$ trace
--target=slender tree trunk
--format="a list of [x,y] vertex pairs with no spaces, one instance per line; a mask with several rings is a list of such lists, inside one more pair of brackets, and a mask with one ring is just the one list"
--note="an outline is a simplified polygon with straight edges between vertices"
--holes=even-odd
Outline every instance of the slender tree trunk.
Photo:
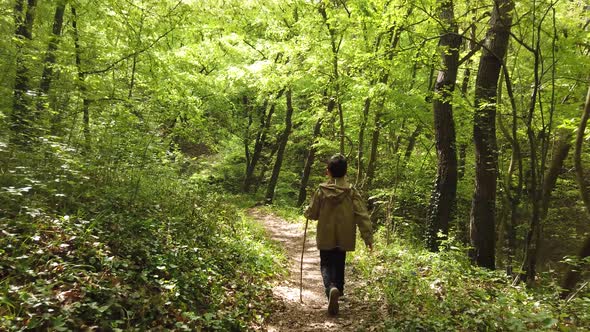
[[342,104],[339,100],[338,102],[338,106],[339,126],[340,148],[339,147],[340,154],[345,155],[345,140],[346,136],[345,133],[344,118],[343,113]]
[[[457,158],[455,140],[455,127],[452,110],[452,97],[456,82],[458,68],[459,54],[462,38],[457,34],[458,27],[455,21],[453,4],[452,0],[444,0],[440,2],[439,17],[446,25],[439,42],[439,47],[441,48],[442,68],[439,72],[434,89],[433,103],[435,138],[438,160],[438,170],[435,184],[431,197],[427,222],[428,223],[427,246],[432,251],[438,251],[441,240],[448,236],[449,225],[455,211],[457,180]],[[438,232],[443,233],[443,238],[439,238]]]
[[331,82],[334,88],[334,96],[330,98],[336,99],[335,100],[338,111],[339,125],[339,147],[340,153],[344,155],[345,132],[343,111],[340,99],[339,61],[339,52],[342,41],[342,36],[340,36],[340,40],[338,40],[337,32],[330,22],[326,11],[325,4],[323,3],[319,6],[319,10],[329,34],[332,54],[332,75]]
[[423,128],[422,124],[420,123],[408,138],[408,144],[405,151],[404,156],[404,160],[407,164],[415,148],[415,146],[417,139],[421,132],[422,132]]
[[462,142],[459,146],[459,150],[458,169],[458,178],[459,180],[463,178],[465,174],[466,161],[467,151],[467,144]]
[[77,12],[75,7],[71,7],[72,15],[73,15],[72,26],[74,34],[75,60],[77,70],[78,80],[78,87],[81,97],[83,100],[82,104],[83,122],[83,130],[85,143],[84,146],[85,149],[89,149],[91,140],[90,123],[90,118],[89,109],[90,101],[87,96],[87,89],[85,81],[86,76],[82,69],[81,64],[81,49],[79,40],[78,19]]
[[377,159],[378,153],[378,149],[380,133],[382,125],[381,116],[382,118],[382,113],[381,106],[375,115],[374,125],[372,133],[370,156],[369,161],[367,166],[366,183],[366,187],[370,189],[372,185],[376,168]]
[[497,0],[494,4],[490,25],[485,42],[487,47],[483,49],[476,80],[475,93],[474,137],[476,166],[475,185],[470,220],[470,238],[473,249],[471,255],[475,263],[480,266],[495,269],[495,243],[496,239],[495,226],[495,202],[496,198],[497,170],[496,123],[496,107],[497,85],[503,58],[506,53],[507,49],[512,18],[510,13],[514,6],[513,0]]
[[[244,186],[245,191],[249,192],[254,176],[255,170],[260,160],[268,132],[269,132],[271,120],[275,110],[275,105],[273,104],[270,108],[265,121],[264,118],[264,113],[261,119],[261,127],[256,137],[255,142],[254,149],[252,154],[251,161],[245,181]],[[267,107],[266,102],[263,107],[265,114]]]
[[[581,121],[577,133],[575,145],[574,160],[576,175],[581,197],[586,209],[587,215],[590,218],[590,185],[584,175],[585,174],[582,162],[582,150],[585,132],[587,124],[590,118],[590,88],[589,88],[586,99],[585,106]],[[571,268],[567,274],[563,282],[562,287],[564,290],[561,295],[564,298],[568,297],[574,290],[576,285],[579,281],[581,276],[580,268]],[[590,235],[586,240],[580,252],[579,257],[580,259],[584,259],[590,256]]]
[[[251,155],[249,146],[250,144],[250,130],[253,120],[252,116],[251,107],[248,97],[245,94],[242,98],[242,101],[244,109],[244,114],[248,120],[246,128],[244,135],[244,140],[243,140],[245,156],[246,160],[246,174],[248,173],[251,161]],[[173,122],[176,123],[176,117]]]
[[[133,95],[133,90],[135,86],[136,76],[136,70],[138,59],[139,54],[134,54],[132,58],[132,66],[130,82],[129,87],[128,98],[131,99]],[[141,15],[138,33],[136,37],[136,42],[139,47],[141,41],[144,24],[145,16],[145,9],[141,8]],[[135,115],[139,115],[139,113]],[[136,113],[138,112],[133,112]]]
[[[360,130],[359,135],[358,160],[358,169],[357,180],[356,180],[358,188],[364,187],[364,180],[362,177],[364,169],[363,160],[362,161],[364,146],[364,136],[369,117],[369,111],[371,103],[371,97],[366,97],[363,112],[363,119]],[[394,23],[389,30],[389,43],[387,51],[388,53],[388,60],[391,61],[395,54],[394,50],[399,42],[401,34],[403,30],[399,25]],[[375,128],[373,131],[371,149],[371,158],[373,162],[369,161],[371,170],[370,173],[370,177],[372,178],[375,170],[376,156],[376,148],[374,144],[378,144],[378,140],[380,132],[375,133]],[[388,71],[385,71],[379,80],[380,83],[387,84],[389,76]],[[380,34],[375,43],[375,52],[377,52],[381,43],[382,38]],[[410,16],[414,7],[409,7],[404,20]],[[412,75],[412,88],[415,81],[416,70]],[[365,179],[369,177],[369,165]],[[383,100],[380,104],[379,108],[382,109],[384,102]],[[396,147],[399,147],[399,140],[402,136],[398,136],[398,141]],[[375,84],[375,81],[371,82],[371,86]]]
[[128,98],[131,99],[133,95],[133,91],[135,84],[136,69],[137,63],[137,59],[138,55],[134,55],[132,58],[132,62],[131,77],[130,81],[128,94]]
[[582,145],[584,140],[584,136],[587,124],[590,118],[590,90],[589,88],[587,96],[583,115],[577,133],[575,145],[574,163],[576,172],[576,177],[580,190],[581,197],[584,204],[588,213],[590,214],[590,184],[586,180],[584,173],[584,169],[582,163]]
[[16,62],[16,73],[13,94],[13,108],[11,116],[11,126],[12,134],[11,141],[20,146],[26,146],[28,142],[32,139],[33,113],[31,109],[31,97],[29,93],[30,89],[28,70],[26,63],[25,56],[28,44],[32,41],[32,32],[37,2],[36,0],[28,0],[25,7],[25,0],[17,0],[14,7],[15,31],[15,37],[17,45]]
[[[374,175],[376,170],[376,165],[377,161],[380,132],[383,126],[382,122],[383,110],[385,102],[385,98],[382,98],[379,103],[375,117],[371,142],[371,152],[367,166],[366,181],[366,187],[370,188],[374,179]],[[393,26],[390,32],[390,40],[388,61],[391,61],[395,55],[394,51],[398,44],[400,39],[402,30]],[[379,81],[382,84],[386,85],[389,80],[389,73],[387,70],[381,77]],[[413,7],[408,10],[408,16],[412,13]]]
[[[471,56],[467,61],[461,87],[461,94],[466,98],[469,87],[469,83],[471,76],[471,69],[473,61]],[[476,11],[474,8],[471,12],[473,16],[472,19],[472,24],[470,28],[470,38],[467,43],[469,51],[473,51],[476,47],[476,37],[477,39],[476,32]],[[470,5],[468,0],[467,6]]]
[[261,184],[262,185],[263,184],[266,173],[268,170],[277,151],[279,146],[278,144],[274,144],[272,148],[271,149],[267,162],[263,163],[263,165],[255,185],[255,189],[254,192],[257,192]]
[[44,62],[44,66],[40,83],[36,109],[35,120],[39,117],[45,108],[47,101],[47,97],[53,77],[53,71],[56,61],[56,53],[61,36],[65,9],[66,4],[65,0],[61,0],[58,4],[55,11],[52,33],[45,56]]
[[266,99],[263,104],[261,108],[260,123],[257,135],[255,141],[254,145],[254,149],[251,155],[250,160],[247,166],[246,176],[244,180],[243,189],[245,192],[249,192],[252,182],[254,175],[255,169],[257,165],[261,155],[263,146],[263,140],[265,139],[267,130],[267,126],[270,126],[270,121],[265,121],[265,120],[270,120],[274,112],[274,108],[272,106],[267,115],[266,111],[268,107],[268,99]]
[[[527,138],[529,142],[530,156],[529,170],[531,175],[530,182],[528,186],[532,208],[530,220],[530,226],[526,238],[523,265],[521,269],[520,279],[530,284],[535,280],[538,254],[541,241],[541,229],[542,209],[541,205],[543,180],[546,156],[545,142],[549,133],[544,124],[539,137],[536,137],[533,121],[537,102],[542,118],[543,116],[542,102],[541,95],[541,73],[542,69],[541,48],[541,44],[542,18],[537,24],[535,21],[535,13],[533,13],[533,25],[536,31],[533,36],[535,46],[532,50],[534,58],[533,68],[534,78],[533,89],[530,100],[528,112],[526,119]],[[541,159],[540,165],[537,161]],[[540,159],[537,153],[540,152]],[[536,141],[539,139],[540,143]]]
[[281,136],[277,153],[277,157],[269,183],[266,194],[266,203],[271,205],[273,200],[276,186],[280,172],[284,155],[284,152],[289,139],[290,134],[292,129],[292,116],[293,112],[292,97],[292,90],[289,88],[286,93],[286,100],[287,108],[285,120],[285,128],[283,133]]
[[360,124],[358,141],[357,164],[357,175],[356,180],[357,186],[361,184],[363,179],[364,163],[363,164],[364,152],[364,142],[365,130],[370,110],[371,98],[367,97],[364,102],[363,112],[363,116],[361,124]]
[[[312,167],[315,160],[316,149],[314,146],[318,137],[320,136],[323,119],[319,118],[315,124],[313,133],[312,144],[308,153],[304,167],[304,169],[300,186],[298,201],[298,206],[300,206],[305,202],[306,196],[307,186],[311,172]],[[336,105],[336,103],[334,99],[328,96],[327,90],[324,90],[323,97],[328,99],[327,106],[327,114],[332,114],[333,111]]]
[[544,178],[542,199],[541,204],[541,218],[545,219],[547,215],[552,192],[555,187],[558,177],[561,172],[564,162],[568,155],[571,145],[571,140],[573,132],[569,130],[564,130],[559,136],[557,140],[550,166],[547,170]]
[[276,105],[275,101],[282,97],[285,89],[281,89],[273,100],[269,102],[272,104],[267,114],[266,111],[268,107],[269,99],[265,100],[260,119],[260,128],[256,138],[254,149],[247,170],[246,176],[244,182],[244,192],[249,192],[250,191],[256,167],[261,157],[264,146],[266,144],[267,136],[270,130],[272,117],[274,114]]
[[305,163],[300,185],[298,198],[297,202],[297,206],[302,206],[306,200],[307,190],[307,186],[311,172],[312,166],[315,160],[315,156],[316,152],[315,144],[318,137],[320,136],[322,123],[322,119],[320,117],[316,122],[313,133],[312,139],[312,143],[310,146]]
[[[504,65],[499,85],[498,94],[498,104],[502,104],[502,81],[506,81],[506,87],[511,105],[512,115],[512,130],[510,133],[504,125],[502,115],[498,115],[498,124],[502,133],[511,146],[511,158],[504,182],[504,195],[505,201],[502,207],[509,206],[509,208],[503,210],[505,214],[502,221],[505,231],[506,236],[504,240],[505,245],[506,263],[506,271],[507,275],[513,275],[513,262],[516,249],[516,228],[518,220],[518,207],[520,203],[523,183],[522,168],[522,157],[518,135],[518,121],[516,104],[512,89],[511,81],[505,66]],[[519,173],[516,186],[514,186],[513,181],[514,174],[517,168]]]

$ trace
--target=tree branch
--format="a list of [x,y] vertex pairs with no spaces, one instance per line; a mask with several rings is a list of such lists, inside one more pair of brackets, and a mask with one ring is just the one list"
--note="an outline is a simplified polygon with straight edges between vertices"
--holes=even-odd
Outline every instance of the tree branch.
[[158,37],[145,47],[124,56],[108,65],[108,66],[102,69],[89,71],[83,71],[82,74],[86,75],[95,74],[99,74],[104,73],[110,70],[122,62],[128,59],[136,56],[143,53],[152,47],[157,43],[163,38],[176,29],[176,27],[173,27]]

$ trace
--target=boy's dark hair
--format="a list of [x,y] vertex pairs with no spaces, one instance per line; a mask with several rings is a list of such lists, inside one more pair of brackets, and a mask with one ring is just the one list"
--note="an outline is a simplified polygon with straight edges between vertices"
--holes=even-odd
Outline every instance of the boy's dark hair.
[[328,163],[327,167],[330,172],[331,176],[335,178],[339,178],[345,176],[347,172],[347,162],[345,157],[341,154],[336,154],[331,157],[328,161]]

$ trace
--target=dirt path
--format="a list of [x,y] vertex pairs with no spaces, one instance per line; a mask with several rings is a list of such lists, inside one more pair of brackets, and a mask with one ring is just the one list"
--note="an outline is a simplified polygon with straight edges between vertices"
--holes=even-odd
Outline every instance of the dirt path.
[[290,223],[276,216],[257,209],[250,209],[249,214],[264,225],[270,237],[284,246],[288,259],[289,273],[287,277],[276,284],[273,288],[274,297],[279,304],[276,311],[271,315],[267,328],[268,332],[282,331],[379,331],[383,328],[377,325],[381,310],[380,306],[368,301],[359,299],[358,284],[351,272],[350,264],[347,264],[345,280],[345,296],[340,303],[340,314],[334,318],[327,314],[327,303],[324,293],[320,270],[319,254],[315,245],[315,236],[308,231],[303,268],[303,304],[299,300],[300,264],[304,225]]

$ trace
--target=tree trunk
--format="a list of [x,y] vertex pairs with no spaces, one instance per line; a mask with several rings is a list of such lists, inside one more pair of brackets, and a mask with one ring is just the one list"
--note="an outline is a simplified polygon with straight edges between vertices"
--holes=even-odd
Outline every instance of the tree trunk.
[[338,109],[339,125],[339,147],[340,153],[344,155],[345,151],[344,150],[345,135],[343,111],[340,99],[340,92],[339,69],[338,67],[339,63],[339,52],[342,41],[342,35],[339,41],[337,39],[337,32],[330,22],[326,10],[325,3],[322,2],[318,10],[319,10],[330,37],[330,41],[332,54],[332,73],[331,82],[334,88],[334,96],[330,97],[331,99],[335,99],[336,105]]
[[[455,127],[452,110],[452,97],[457,77],[459,54],[462,38],[457,34],[458,28],[454,18],[453,0],[444,0],[440,2],[439,17],[446,25],[439,42],[439,47],[441,48],[442,68],[439,72],[434,88],[433,105],[435,138],[438,160],[438,167],[436,181],[431,197],[427,222],[427,245],[430,251],[438,251],[441,240],[448,236],[449,224],[453,217],[456,201],[457,177],[457,159],[455,137]],[[443,238],[439,238],[438,232],[443,233]]]
[[266,194],[266,204],[272,204],[273,199],[276,186],[280,172],[284,155],[285,148],[288,142],[292,127],[292,116],[293,112],[292,99],[292,90],[289,88],[286,93],[286,100],[287,108],[285,120],[285,128],[283,133],[281,136],[277,153],[277,158],[273,170],[269,183]]
[[[562,285],[563,290],[561,294],[561,298],[565,299],[571,295],[574,291],[576,286],[579,282],[585,267],[581,266],[577,266],[575,267],[571,267],[563,280]],[[590,257],[590,237],[587,237],[579,253],[578,258],[581,260]]]
[[281,98],[285,90],[283,87],[277,94],[271,102],[271,105],[268,113],[265,112],[268,107],[269,99],[265,100],[260,119],[260,128],[256,138],[254,149],[249,165],[247,167],[247,171],[244,183],[244,188],[245,193],[250,191],[256,167],[259,161],[270,130],[271,121],[274,114],[276,105],[274,100]]
[[[300,206],[305,202],[306,196],[307,186],[311,172],[312,167],[315,160],[315,156],[316,150],[314,146],[318,137],[320,136],[321,127],[323,122],[323,118],[319,118],[316,123],[314,127],[314,131],[313,135],[312,144],[308,153],[304,167],[304,171],[302,177],[297,205]],[[328,99],[327,108],[327,114],[332,114],[336,104],[334,99],[329,97],[327,90],[324,90],[323,97]]]
[[263,140],[265,139],[267,130],[267,126],[270,126],[270,120],[274,112],[274,107],[271,107],[268,114],[266,114],[266,110],[268,107],[268,99],[266,99],[263,104],[261,108],[262,112],[260,118],[260,126],[256,137],[254,146],[254,150],[251,155],[247,168],[246,175],[244,180],[243,189],[245,192],[249,192],[252,182],[254,176],[254,172],[261,155],[263,146]]
[[79,40],[79,33],[77,23],[78,18],[77,13],[75,7],[71,7],[72,15],[73,15],[72,26],[74,34],[75,60],[77,70],[78,80],[78,87],[81,97],[83,100],[82,106],[83,120],[83,129],[85,144],[84,142],[84,147],[86,150],[90,148],[91,135],[90,128],[90,120],[89,109],[90,101],[87,96],[87,88],[85,82],[86,76],[81,67],[81,50]]
[[63,0],[58,3],[55,12],[52,33],[45,56],[44,62],[44,66],[40,83],[35,117],[36,120],[42,113],[47,103],[47,97],[53,77],[53,71],[56,61],[56,52],[61,37],[65,8],[66,5],[64,0]]
[[[244,143],[244,150],[246,161],[246,174],[248,173],[251,161],[251,155],[249,146],[250,142],[250,130],[253,120],[252,115],[251,108],[248,97],[245,95],[241,97],[244,109],[244,115],[248,120],[244,136],[243,145]],[[176,123],[177,119],[176,117],[173,122]]]
[[309,149],[305,163],[301,181],[300,185],[298,198],[297,202],[297,206],[302,206],[306,199],[307,190],[307,186],[311,172],[312,166],[315,160],[315,156],[316,150],[315,145],[317,138],[320,136],[322,121],[320,117],[316,122],[313,133],[312,139],[312,143]]
[[346,135],[345,134],[344,119],[342,105],[340,101],[338,101],[338,106],[339,126],[340,147],[339,150],[340,150],[340,154],[345,155],[345,139]]
[[[584,176],[584,169],[582,163],[582,148],[586,127],[590,117],[590,88],[589,88],[586,99],[585,107],[580,124],[578,128],[576,140],[575,144],[574,161],[576,173],[576,177],[578,184],[582,200],[584,203],[588,216],[590,217],[590,186],[587,182]],[[574,290],[581,276],[580,268],[573,268],[567,273],[562,286],[564,290],[561,295],[564,298],[568,297]],[[587,237],[579,255],[579,259],[584,259],[590,256],[590,237]]]
[[[136,77],[136,73],[138,58],[139,54],[134,54],[132,58],[132,64],[131,75],[128,94],[128,98],[131,99],[133,95],[133,90],[135,86]],[[145,9],[141,7],[141,14],[138,32],[137,33],[135,43],[138,48],[141,42],[144,27],[145,15]],[[131,112],[139,118],[142,118],[140,113],[133,111]]]
[[278,149],[278,144],[274,144],[267,159],[267,162],[263,163],[262,168],[258,177],[258,179],[256,182],[254,192],[258,192],[259,187],[264,183],[264,179],[267,171],[271,164]]
[[366,182],[366,187],[370,189],[373,181],[376,168],[377,157],[378,153],[378,147],[381,127],[382,125],[381,121],[382,113],[381,109],[376,113],[375,118],[374,127],[372,133],[371,148],[371,152],[369,160],[367,167]]
[[408,144],[405,151],[404,156],[404,160],[407,164],[415,148],[416,141],[418,137],[422,131],[423,127],[421,123],[419,123],[408,139]]
[[547,215],[552,191],[555,187],[559,175],[562,169],[565,158],[566,159],[571,147],[571,139],[573,132],[569,130],[564,130],[559,136],[555,146],[551,163],[545,174],[543,186],[543,191],[541,203],[541,218],[545,219]]
[[464,177],[466,164],[466,156],[467,144],[463,143],[462,142],[459,146],[459,150],[458,169],[458,179],[462,179]]
[[[527,188],[530,193],[531,208],[530,226],[526,238],[523,265],[521,269],[520,279],[530,284],[535,280],[538,253],[541,242],[541,229],[542,207],[541,208],[543,179],[546,156],[546,152],[545,143],[549,132],[544,125],[539,136],[537,138],[533,123],[536,106],[538,102],[542,118],[543,117],[542,100],[540,97],[541,93],[541,79],[543,67],[541,56],[541,43],[542,19],[538,23],[532,22],[535,26],[536,32],[533,36],[535,46],[531,51],[534,57],[533,70],[534,76],[533,89],[530,100],[528,113],[526,120],[527,137],[529,142],[530,156],[529,170],[530,172],[530,182]],[[541,153],[540,158],[537,154],[538,150]],[[550,120],[553,114],[551,109]],[[540,166],[537,161],[541,160]]]
[[[518,120],[516,104],[513,94],[511,80],[505,67],[503,67],[503,74],[500,79],[506,81],[506,88],[510,101],[512,113],[511,133],[504,125],[502,115],[498,116],[498,123],[501,130],[507,141],[509,141],[511,146],[511,159],[504,182],[505,183],[504,190],[505,200],[504,205],[509,205],[509,210],[505,209],[510,216],[509,220],[505,214],[504,222],[506,239],[504,239],[505,246],[506,262],[505,266],[507,275],[513,275],[513,264],[516,248],[516,229],[519,216],[517,211],[521,200],[523,181],[523,166],[522,157],[518,135]],[[498,93],[498,104],[502,104],[502,83],[500,83]],[[518,168],[518,178],[516,186],[513,185],[513,179],[516,168]]]
[[356,180],[357,186],[361,184],[363,175],[364,167],[363,159],[364,157],[364,139],[365,131],[370,109],[371,99],[369,96],[365,100],[364,104],[362,121],[360,125],[359,132],[358,142],[357,163],[357,175]]
[[11,126],[12,134],[11,141],[20,146],[26,146],[33,136],[32,129],[33,121],[31,106],[31,101],[28,71],[25,58],[27,46],[32,40],[32,31],[37,0],[28,0],[25,8],[25,0],[17,0],[14,7],[15,31],[15,37],[17,45],[16,60],[16,73],[13,94],[13,108],[11,116]]
[[471,255],[475,263],[480,266],[495,269],[495,212],[497,164],[496,127],[495,123],[497,87],[502,61],[507,50],[512,19],[510,13],[514,5],[512,0],[499,0],[494,2],[494,6],[490,23],[485,42],[487,47],[483,49],[476,80],[475,93],[474,137],[476,166],[475,164],[475,185],[470,220],[470,238],[473,249]]
[[[466,97],[469,87],[469,83],[471,76],[471,69],[473,61],[471,56],[467,61],[461,87],[461,92],[462,96]],[[470,28],[470,38],[467,43],[468,49],[469,51],[473,51],[476,47],[476,37],[477,39],[476,32],[476,9],[471,10],[473,16],[472,19],[472,24]],[[468,8],[470,5],[469,0],[467,4]]]

